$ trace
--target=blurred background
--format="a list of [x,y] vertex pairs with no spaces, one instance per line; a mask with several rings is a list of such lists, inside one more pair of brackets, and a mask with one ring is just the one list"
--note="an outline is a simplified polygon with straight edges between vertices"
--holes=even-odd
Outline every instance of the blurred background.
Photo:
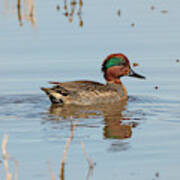
[[[111,1],[105,0],[92,1],[75,0],[0,0],[0,7],[0,131],[0,137],[2,141],[4,133],[9,135],[7,150],[19,163],[18,179],[50,179],[47,162],[51,161],[51,167],[57,179],[59,178],[59,168],[65,143],[71,132],[71,116],[78,121],[74,137],[69,149],[65,173],[65,179],[85,179],[88,171],[88,165],[82,152],[80,142],[84,142],[88,154],[96,164],[93,174],[90,179],[159,179],[179,179],[178,168],[180,164],[179,158],[180,116],[179,108],[180,102],[180,29],[179,12],[180,2],[176,0],[172,1],[166,0],[115,0]],[[49,86],[46,81],[96,80],[104,83],[101,67],[102,62],[110,53],[123,53],[129,58],[132,65],[137,64],[134,68],[136,72],[146,76],[146,81],[126,77],[122,79],[128,91],[129,100],[120,106],[104,110],[90,109],[81,111],[77,109],[64,110],[51,108],[49,100],[40,90],[41,86]],[[0,163],[0,179],[5,179],[4,167]],[[10,171],[14,173],[14,163],[10,161]]]

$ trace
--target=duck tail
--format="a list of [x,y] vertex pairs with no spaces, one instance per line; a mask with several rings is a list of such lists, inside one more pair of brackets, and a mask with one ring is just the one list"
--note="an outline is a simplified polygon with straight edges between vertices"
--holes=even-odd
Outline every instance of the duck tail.
[[62,97],[63,97],[61,94],[50,88],[46,88],[42,87],[41,90],[45,92],[49,98],[52,104],[57,104],[55,105],[59,104],[57,105],[63,105],[63,101]]
[[48,96],[49,92],[49,88],[47,88],[41,87],[42,92],[43,90]]

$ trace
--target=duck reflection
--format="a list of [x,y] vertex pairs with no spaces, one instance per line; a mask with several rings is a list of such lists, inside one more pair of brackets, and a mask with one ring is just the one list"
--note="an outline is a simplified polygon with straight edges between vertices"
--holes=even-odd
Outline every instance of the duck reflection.
[[75,119],[83,118],[84,119],[89,119],[93,117],[103,117],[105,125],[103,131],[104,138],[111,139],[123,139],[130,138],[132,135],[132,127],[136,127],[137,123],[130,121],[130,118],[127,118],[123,116],[122,112],[126,109],[127,101],[126,99],[126,101],[122,101],[121,103],[111,106],[103,105],[94,107],[90,106],[83,107],[77,106],[65,106],[61,107],[53,105],[49,108],[49,113],[50,115],[54,115],[54,119],[52,119],[52,116],[51,116],[51,120],[56,120],[57,120],[57,117],[60,117],[64,119],[72,118]]
[[114,117],[116,118],[111,119],[113,118],[105,118],[104,136],[106,138],[117,139],[121,139],[130,138],[132,134],[132,127],[130,125],[122,124],[122,122],[121,117]]

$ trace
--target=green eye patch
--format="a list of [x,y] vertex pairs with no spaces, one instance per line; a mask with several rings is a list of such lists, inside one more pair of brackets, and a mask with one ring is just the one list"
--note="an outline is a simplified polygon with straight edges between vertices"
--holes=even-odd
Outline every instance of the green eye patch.
[[118,57],[114,57],[110,59],[106,62],[105,67],[108,68],[114,66],[120,65],[124,65],[125,63],[124,59],[120,57],[116,58]]

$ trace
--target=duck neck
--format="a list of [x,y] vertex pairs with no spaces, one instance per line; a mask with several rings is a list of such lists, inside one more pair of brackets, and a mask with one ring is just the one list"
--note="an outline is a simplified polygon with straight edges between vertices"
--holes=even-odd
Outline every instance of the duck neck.
[[108,86],[110,86],[116,89],[117,89],[118,92],[124,96],[128,97],[127,96],[127,91],[125,87],[120,80],[121,79],[116,79],[112,81],[108,81],[106,80],[107,87]]
[[106,80],[106,83],[110,85],[111,84],[122,85],[122,81],[121,83],[120,79],[115,79],[113,80]]

